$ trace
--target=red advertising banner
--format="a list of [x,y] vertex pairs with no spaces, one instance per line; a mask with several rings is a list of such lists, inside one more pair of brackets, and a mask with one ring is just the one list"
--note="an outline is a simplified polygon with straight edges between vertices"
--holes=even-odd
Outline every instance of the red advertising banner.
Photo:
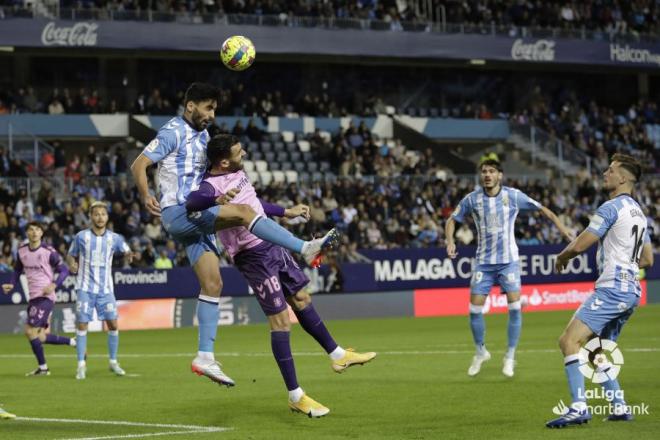
[[[574,310],[589,296],[595,292],[594,282],[577,282],[573,283],[541,284],[523,285],[521,293],[521,298],[524,312],[535,311]],[[470,288],[429,289],[414,290],[414,312],[416,317],[464,315],[468,315],[468,309],[470,293]],[[504,313],[508,312],[506,295],[500,294],[496,288],[487,298],[484,309],[486,313]],[[647,304],[647,281],[641,281],[642,293],[640,306]]]

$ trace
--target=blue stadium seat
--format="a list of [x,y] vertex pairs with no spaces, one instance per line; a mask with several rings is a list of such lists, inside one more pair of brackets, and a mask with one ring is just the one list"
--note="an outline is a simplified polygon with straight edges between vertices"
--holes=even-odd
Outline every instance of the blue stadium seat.
[[273,147],[271,142],[267,141],[262,141],[261,144],[261,151],[265,152],[264,153],[272,151]]
[[287,161],[283,162],[281,162],[281,167],[279,168],[283,171],[288,171],[293,170],[293,166],[291,162]]
[[283,142],[279,141],[273,143],[274,149],[276,151],[284,151],[285,149],[285,145]]
[[271,163],[275,161],[275,153],[271,151],[264,153],[264,160],[269,163]]
[[318,170],[318,165],[316,162],[312,161],[307,164],[307,170],[312,173],[313,173]]
[[289,154],[285,151],[279,151],[278,153],[277,151],[277,156],[276,156],[278,161],[285,161],[289,160]]
[[274,162],[268,161],[269,165],[269,170],[273,171],[277,171],[281,169],[280,163],[278,162]]
[[300,161],[302,156],[300,152],[291,152],[290,155],[290,159],[292,162],[296,162]]
[[326,171],[330,170],[331,167],[329,162],[325,161],[321,161],[323,162],[320,162],[320,166],[319,167],[320,171]]
[[261,160],[263,160],[263,153],[262,153],[258,151],[250,151],[248,155],[249,158],[254,161]]
[[293,167],[294,165],[294,169],[300,173],[302,173],[305,169],[305,163],[301,161],[297,161],[299,162],[294,162]]

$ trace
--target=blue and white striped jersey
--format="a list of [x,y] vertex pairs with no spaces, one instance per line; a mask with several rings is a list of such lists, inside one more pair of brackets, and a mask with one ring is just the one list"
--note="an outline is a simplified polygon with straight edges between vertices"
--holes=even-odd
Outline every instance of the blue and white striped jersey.
[[596,288],[612,288],[622,292],[631,292],[639,296],[641,295],[641,287],[637,278],[639,271],[639,261],[643,246],[650,242],[648,221],[637,201],[627,194],[622,194],[600,205],[586,230],[600,237],[597,258],[600,275],[596,283]]
[[101,236],[97,235],[90,229],[86,229],[77,233],[69,248],[69,255],[80,259],[75,289],[94,294],[114,294],[114,289],[112,279],[112,261],[115,253],[125,254],[131,251],[123,236],[108,230]]
[[498,194],[492,197],[488,196],[482,188],[475,190],[462,199],[451,216],[457,221],[462,223],[467,215],[472,215],[477,231],[478,242],[476,256],[477,264],[501,264],[514,262],[519,260],[518,248],[515,240],[514,229],[516,218],[520,210],[537,210],[541,208],[540,204],[519,190],[503,186]]
[[197,189],[202,180],[207,167],[206,149],[210,136],[206,130],[196,131],[183,117],[175,117],[162,127],[155,138],[143,149],[143,154],[154,163],[159,163],[158,172],[158,177],[161,195],[160,204],[162,209],[170,206],[184,204],[189,193]]

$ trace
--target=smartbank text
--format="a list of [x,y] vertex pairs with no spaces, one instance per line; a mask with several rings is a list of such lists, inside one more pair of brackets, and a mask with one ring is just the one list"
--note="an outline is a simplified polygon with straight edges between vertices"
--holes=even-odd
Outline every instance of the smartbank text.
[[[374,261],[375,282],[387,281],[406,281],[452,279],[470,279],[475,259],[465,257],[454,260],[448,258],[414,259],[378,260]],[[534,275],[549,275],[553,273],[556,255],[533,255],[529,257],[525,255],[520,255],[521,276]],[[594,271],[589,264],[588,255],[580,255],[572,260],[564,274],[590,274]]]

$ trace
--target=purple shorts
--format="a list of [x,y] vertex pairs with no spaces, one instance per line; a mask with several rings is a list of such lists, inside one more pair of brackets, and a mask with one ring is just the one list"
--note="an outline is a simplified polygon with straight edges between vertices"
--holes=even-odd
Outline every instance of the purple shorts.
[[54,303],[49,298],[43,297],[39,297],[29,301],[28,306],[28,317],[27,324],[32,327],[39,328],[49,328],[49,318],[53,308]]
[[234,258],[235,265],[243,275],[254,292],[261,307],[266,315],[274,315],[281,312],[287,308],[285,297],[294,295],[304,288],[310,281],[290,254],[288,250],[268,242],[264,242],[253,248],[239,252]]

